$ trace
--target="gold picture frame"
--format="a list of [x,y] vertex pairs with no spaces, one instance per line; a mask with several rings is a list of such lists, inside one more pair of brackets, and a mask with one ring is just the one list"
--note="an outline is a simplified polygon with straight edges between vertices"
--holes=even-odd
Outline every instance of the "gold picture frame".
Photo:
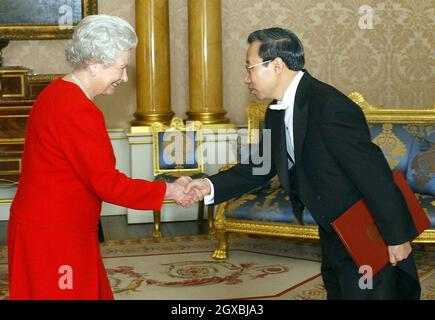
[[98,0],[47,0],[43,2],[36,0],[2,0],[2,8],[0,8],[0,39],[15,40],[42,40],[65,39],[71,38],[73,33],[73,27],[84,17],[88,15],[97,14],[98,8]]

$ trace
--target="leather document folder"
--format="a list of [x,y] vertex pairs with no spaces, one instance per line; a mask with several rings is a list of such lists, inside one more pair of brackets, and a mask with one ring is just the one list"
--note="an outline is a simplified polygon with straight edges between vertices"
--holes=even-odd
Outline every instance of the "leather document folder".
[[[389,258],[387,246],[381,235],[370,210],[363,199],[357,202],[331,224],[355,262],[358,266],[367,265],[371,267],[373,272],[373,276],[386,265],[389,263]],[[430,221],[428,216],[419,203],[411,188],[403,175],[399,170],[394,170],[393,175],[394,181],[401,191],[405,199],[419,235],[430,226]]]

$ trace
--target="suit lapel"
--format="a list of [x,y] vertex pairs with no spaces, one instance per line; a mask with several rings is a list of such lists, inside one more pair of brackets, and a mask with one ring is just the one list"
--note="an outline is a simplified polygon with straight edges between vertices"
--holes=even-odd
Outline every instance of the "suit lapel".
[[269,110],[270,117],[271,121],[271,133],[272,131],[271,139],[272,147],[273,159],[275,166],[281,185],[288,194],[290,189],[289,184],[289,177],[287,160],[285,123],[284,122],[285,110]]
[[306,70],[300,82],[296,92],[295,102],[294,106],[293,123],[293,134],[294,138],[295,154],[295,161],[296,165],[301,162],[301,158],[303,146],[307,128],[308,110],[308,106],[307,89],[311,82],[311,77]]

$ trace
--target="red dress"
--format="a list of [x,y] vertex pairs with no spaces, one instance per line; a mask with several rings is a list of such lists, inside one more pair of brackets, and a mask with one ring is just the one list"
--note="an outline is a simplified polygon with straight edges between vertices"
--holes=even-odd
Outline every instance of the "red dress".
[[9,285],[11,299],[113,299],[109,282],[100,256],[98,238],[98,224],[102,201],[135,209],[160,210],[166,190],[165,183],[132,179],[115,169],[115,158],[102,113],[83,93],[79,87],[58,77],[39,96],[33,107],[27,123],[22,170],[16,195],[12,204],[8,230],[8,241]]

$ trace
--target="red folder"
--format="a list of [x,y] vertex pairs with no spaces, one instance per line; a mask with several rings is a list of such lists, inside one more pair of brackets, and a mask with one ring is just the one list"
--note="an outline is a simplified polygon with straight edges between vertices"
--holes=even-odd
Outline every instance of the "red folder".
[[[363,265],[371,266],[373,272],[373,276],[386,265],[389,263],[389,258],[387,246],[380,234],[372,215],[364,200],[359,200],[350,208],[336,220],[330,223],[340,238],[355,262],[359,267]],[[418,233],[421,234],[424,230],[430,226],[430,221],[428,216],[421,206],[414,193],[403,175],[399,170],[394,170],[393,175],[394,181],[404,196]]]

